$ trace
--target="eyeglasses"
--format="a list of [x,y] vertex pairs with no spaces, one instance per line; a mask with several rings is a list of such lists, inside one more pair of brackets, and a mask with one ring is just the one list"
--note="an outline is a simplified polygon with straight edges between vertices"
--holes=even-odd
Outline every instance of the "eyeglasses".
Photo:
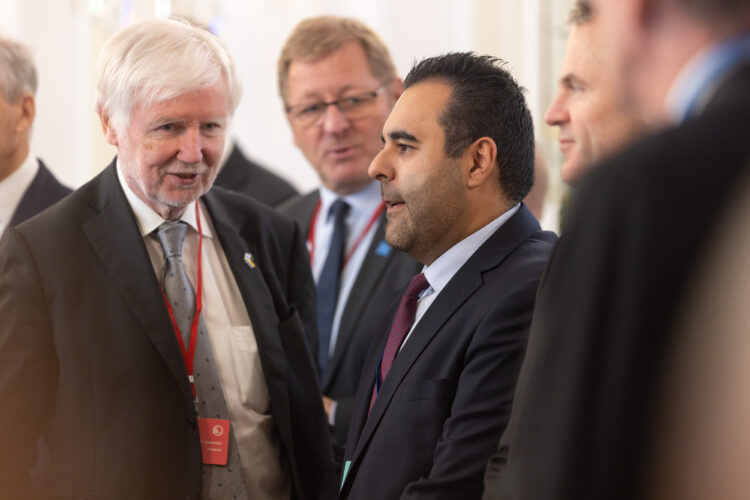
[[387,82],[382,85],[373,91],[363,92],[342,97],[336,100],[327,102],[322,101],[300,104],[286,107],[286,111],[296,123],[304,127],[308,127],[320,123],[327,110],[328,106],[336,106],[343,115],[349,119],[358,119],[366,117],[373,111],[375,99],[391,82]]

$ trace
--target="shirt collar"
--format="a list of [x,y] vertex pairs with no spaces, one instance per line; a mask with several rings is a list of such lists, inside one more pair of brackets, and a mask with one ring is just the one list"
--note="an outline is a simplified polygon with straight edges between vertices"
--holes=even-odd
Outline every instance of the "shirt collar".
[[675,79],[667,95],[666,104],[667,113],[673,121],[679,122],[683,121],[693,114],[701,112],[718,88],[742,62],[750,59],[750,33],[745,33],[706,48],[694,55],[683,68]]
[[32,183],[39,169],[39,164],[35,156],[30,153],[19,167],[8,176],[0,182],[0,224],[8,224],[25,192]]
[[431,264],[423,268],[423,272],[432,289],[438,294],[466,262],[487,240],[493,234],[519,210],[521,204],[516,204],[515,206],[459,242],[446,251]]
[[[142,236],[146,236],[153,233],[165,220],[134,193],[130,188],[124,178],[121,165],[118,157],[117,162],[117,173],[118,179],[128,202],[134,214]],[[195,209],[195,204],[197,201],[189,204],[183,212],[179,220],[184,221],[197,232],[198,228]],[[199,203],[199,207],[201,214],[201,225],[203,237],[211,238],[212,234],[206,213],[203,206]]]
[[331,206],[335,200],[340,199],[344,200],[350,207],[349,214],[355,218],[370,216],[382,202],[379,182],[373,180],[363,189],[355,193],[343,196],[341,196],[323,186],[319,188],[321,204],[321,213],[325,216],[323,220],[327,220],[327,216]]

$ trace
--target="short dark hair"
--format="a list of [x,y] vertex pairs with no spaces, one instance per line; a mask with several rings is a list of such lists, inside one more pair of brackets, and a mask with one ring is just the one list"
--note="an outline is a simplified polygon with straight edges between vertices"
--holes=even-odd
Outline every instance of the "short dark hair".
[[428,58],[416,63],[407,76],[404,83],[405,88],[430,80],[441,81],[451,87],[451,95],[438,121],[445,132],[445,153],[450,157],[458,157],[476,140],[485,136],[493,139],[497,146],[497,162],[501,189],[510,202],[519,202],[524,198],[534,183],[534,132],[532,119],[522,89],[506,69],[502,60],[488,55],[476,55],[471,52],[457,52]]

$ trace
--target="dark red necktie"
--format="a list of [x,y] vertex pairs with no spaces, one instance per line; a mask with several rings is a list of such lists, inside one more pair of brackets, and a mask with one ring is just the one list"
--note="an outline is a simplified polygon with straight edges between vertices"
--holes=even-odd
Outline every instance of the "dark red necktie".
[[385,379],[389,371],[405,337],[411,328],[413,324],[416,312],[418,299],[420,295],[429,285],[429,284],[423,273],[418,273],[411,281],[405,293],[402,298],[393,322],[386,345],[379,364],[370,404],[371,409],[377,396],[378,391]]

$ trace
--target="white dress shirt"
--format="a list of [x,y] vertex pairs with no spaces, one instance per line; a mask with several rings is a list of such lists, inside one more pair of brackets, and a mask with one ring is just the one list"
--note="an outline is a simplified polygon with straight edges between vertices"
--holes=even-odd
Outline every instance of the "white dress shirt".
[[[270,406],[270,401],[251,322],[221,244],[214,235],[214,228],[209,215],[201,203],[199,205],[203,239],[202,254],[202,295],[204,320],[207,327],[222,388],[238,446],[248,498],[289,499],[291,481],[289,469],[281,460],[281,448]],[[162,249],[155,232],[165,220],[134,194],[125,181],[118,161],[118,178],[133,211],[157,277],[160,281],[164,262]],[[195,203],[190,203],[180,218],[189,225],[183,246],[183,264],[189,280],[195,289],[197,273],[197,251],[199,242]]]
[[[314,221],[315,229],[312,252],[313,256],[312,267],[314,278],[317,283],[327,257],[334,228],[334,218],[328,216],[331,206],[336,199],[343,199],[350,207],[346,218],[347,236],[344,256],[349,255],[355,243],[365,230],[367,226],[382,203],[380,192],[379,182],[373,180],[368,186],[356,193],[344,196],[340,196],[324,187],[320,187],[320,208]],[[378,226],[379,221],[375,221],[361,240],[341,271],[339,291],[336,310],[333,321],[329,346],[329,358],[333,355],[343,312],[347,301]]]
[[29,154],[20,167],[0,182],[0,238],[8,226],[23,196],[33,181],[39,169],[39,164],[36,158],[33,154]]
[[685,65],[673,82],[667,95],[665,106],[668,114],[675,123],[683,121],[690,116],[701,112],[721,85],[732,76],[733,72],[745,62],[750,60],[750,32],[738,36],[713,45],[698,52]]

